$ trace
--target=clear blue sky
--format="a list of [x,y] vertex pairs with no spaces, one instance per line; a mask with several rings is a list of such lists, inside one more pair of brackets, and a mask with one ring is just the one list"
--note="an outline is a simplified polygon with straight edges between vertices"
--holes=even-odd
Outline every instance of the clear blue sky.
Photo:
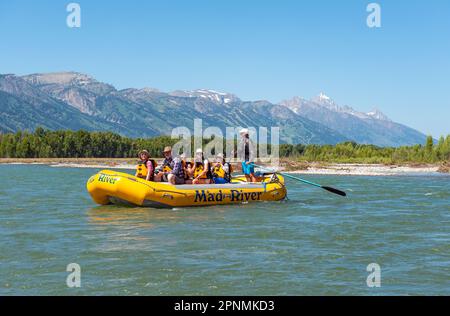
[[[71,29],[66,26],[66,5],[72,1],[54,0],[0,1],[0,73],[26,74],[30,73],[72,70],[90,74],[99,80],[111,83],[118,88],[137,87],[153,87],[163,90],[206,88],[235,93],[244,100],[266,99],[275,102],[297,95],[309,98],[323,91],[341,104],[347,104],[365,112],[376,106],[393,119],[435,136],[450,133],[450,0],[371,1],[353,0],[276,1],[272,0],[227,0],[111,1],[77,0],[81,7],[81,29]],[[371,29],[366,26],[366,5],[371,2],[378,2],[382,8],[382,28]]]

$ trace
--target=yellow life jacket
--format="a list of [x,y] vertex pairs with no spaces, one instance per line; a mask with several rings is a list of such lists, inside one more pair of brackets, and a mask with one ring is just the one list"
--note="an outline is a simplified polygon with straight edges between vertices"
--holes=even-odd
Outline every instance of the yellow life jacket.
[[225,178],[225,170],[223,169],[221,164],[219,164],[214,167],[212,171],[213,177],[221,178]]
[[168,172],[172,171],[172,168],[170,166],[166,165],[164,167],[163,165],[162,171],[164,172]]
[[[137,166],[137,177],[145,179],[147,178],[148,170],[147,166],[147,162],[149,161],[151,162],[153,166],[153,169],[154,171],[157,165],[156,161],[152,160],[149,160],[145,162],[140,162]],[[151,175],[151,179],[153,176],[154,175]]]
[[160,170],[162,172],[168,173],[172,171],[172,169],[170,165],[170,162],[166,162],[168,161],[166,160],[165,159]]
[[[194,178],[197,178],[204,170],[204,163],[202,162],[203,163],[198,162],[194,170]],[[211,174],[209,170],[207,172],[198,179],[209,179],[211,178]],[[209,166],[209,163],[208,164]]]
[[231,180],[231,175],[233,171],[233,169],[230,163],[226,163],[224,164],[220,164],[215,166],[212,171],[212,176],[218,178],[222,178],[226,179],[229,183]]

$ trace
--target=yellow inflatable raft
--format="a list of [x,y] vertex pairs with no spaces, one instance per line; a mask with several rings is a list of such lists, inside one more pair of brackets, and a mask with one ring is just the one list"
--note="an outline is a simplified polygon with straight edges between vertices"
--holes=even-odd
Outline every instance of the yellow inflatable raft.
[[87,185],[87,189],[94,201],[99,204],[104,205],[113,203],[114,204],[162,208],[173,207],[202,206],[225,204],[235,204],[262,201],[278,201],[284,199],[287,193],[284,183],[284,178],[280,175],[269,175],[264,177],[261,182],[255,183],[246,183],[244,177],[237,177],[233,179],[232,183],[228,184],[188,185],[173,185],[166,183],[162,183],[150,182],[136,177],[129,174],[108,170],[104,170],[88,179]]

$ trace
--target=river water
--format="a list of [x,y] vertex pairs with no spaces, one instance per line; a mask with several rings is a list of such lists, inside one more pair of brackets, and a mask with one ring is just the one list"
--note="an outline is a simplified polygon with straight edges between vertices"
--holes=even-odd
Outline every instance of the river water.
[[[346,190],[350,196],[343,198],[303,184],[287,180],[289,200],[281,202],[164,210],[94,205],[85,188],[86,179],[99,170],[74,168],[55,168],[38,165],[0,165],[0,294],[43,295],[385,295],[450,295],[450,176],[439,175],[375,177],[355,176],[302,176],[307,179]],[[65,280],[70,273],[65,270],[71,262],[81,267],[81,288],[69,288]],[[380,287],[367,287],[369,273],[366,269],[371,262],[380,266]]]

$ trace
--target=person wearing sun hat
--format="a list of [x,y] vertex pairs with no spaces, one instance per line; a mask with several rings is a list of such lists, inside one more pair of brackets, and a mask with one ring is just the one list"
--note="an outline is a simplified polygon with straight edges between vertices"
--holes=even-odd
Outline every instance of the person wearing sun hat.
[[172,184],[185,184],[185,177],[184,170],[181,159],[178,157],[173,158],[172,153],[172,147],[166,146],[163,151],[163,154],[165,158],[162,165],[162,168],[155,177],[158,180],[162,182],[168,182]]
[[171,170],[170,165],[172,161],[172,148],[169,146],[167,146],[163,149],[162,154],[164,158],[162,165],[158,169],[158,170],[155,175],[154,180],[155,178],[155,182],[168,182],[167,175],[170,170]]
[[241,138],[238,148],[238,152],[239,158],[243,159],[242,164],[242,170],[246,178],[247,182],[256,182],[256,178],[254,174],[254,166],[253,162],[254,156],[254,152],[255,152],[253,144],[250,139],[249,134],[249,130],[246,128],[242,128],[239,133]]
[[173,160],[172,155],[172,147],[170,146],[166,146],[163,151],[164,160],[162,166],[168,168],[164,171],[170,171],[167,169],[171,169],[170,166]]
[[150,155],[148,151],[146,150],[141,150],[138,154],[138,156],[140,160],[139,164],[138,164],[135,176],[144,179],[148,181],[153,181],[155,169],[157,165],[155,161],[156,160],[150,159]]

